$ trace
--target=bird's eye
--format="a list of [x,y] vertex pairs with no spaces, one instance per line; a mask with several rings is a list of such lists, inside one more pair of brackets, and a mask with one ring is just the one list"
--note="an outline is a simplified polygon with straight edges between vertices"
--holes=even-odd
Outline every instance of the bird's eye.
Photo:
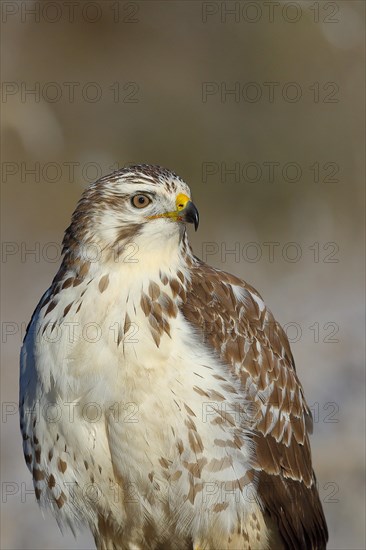
[[151,202],[151,198],[143,194],[138,194],[133,197],[132,196],[131,202],[134,207],[139,208],[144,208],[148,206]]

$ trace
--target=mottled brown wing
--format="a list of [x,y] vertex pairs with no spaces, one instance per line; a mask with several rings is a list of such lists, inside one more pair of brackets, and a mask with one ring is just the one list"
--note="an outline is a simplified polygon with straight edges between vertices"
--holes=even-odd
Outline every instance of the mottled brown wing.
[[242,382],[251,405],[251,420],[256,446],[256,454],[254,466],[258,473],[258,492],[265,509],[277,526],[285,548],[298,550],[325,549],[328,537],[327,528],[316,485],[316,480],[312,467],[308,434],[312,429],[312,417],[303,395],[303,390],[296,373],[293,359],[286,335],[262,301],[260,296],[253,288],[234,276],[212,268],[197,259],[192,268],[192,278],[182,310],[187,319],[194,327],[204,342],[215,349],[221,359],[227,363]]

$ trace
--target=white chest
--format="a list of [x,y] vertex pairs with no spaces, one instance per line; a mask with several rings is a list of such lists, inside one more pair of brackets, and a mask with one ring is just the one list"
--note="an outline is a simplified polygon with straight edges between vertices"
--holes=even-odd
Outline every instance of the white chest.
[[[97,483],[100,493],[99,505],[121,521],[123,516],[131,529],[150,517],[156,520],[169,509],[169,515],[178,524],[174,527],[180,529],[188,522],[200,532],[210,529],[213,521],[224,521],[222,515],[215,514],[219,507],[227,509],[225,522],[234,525],[239,514],[244,518],[254,507],[245,497],[255,482],[251,474],[251,450],[245,423],[245,407],[238,382],[233,379],[227,369],[202,345],[177,307],[177,297],[170,285],[156,282],[126,281],[110,274],[107,279],[94,280],[82,290],[71,289],[60,294],[58,303],[45,318],[40,315],[35,327],[36,342],[31,340],[32,333],[25,344],[29,351],[25,363],[29,381],[35,374],[37,383],[28,384],[28,390],[24,391],[28,405],[39,398],[43,405],[56,399],[64,411],[72,405],[74,413],[72,422],[64,413],[57,422],[50,424],[44,416],[37,421],[38,438],[49,448],[53,445],[66,468],[64,472],[57,461],[51,468],[44,457],[42,464],[45,481],[52,474],[61,485],[66,478],[83,486],[87,483]],[[81,492],[77,500],[65,506],[65,513],[75,514],[83,507],[90,508],[90,498]],[[61,319],[57,338],[44,331],[43,338],[38,337],[49,320],[49,327]]]

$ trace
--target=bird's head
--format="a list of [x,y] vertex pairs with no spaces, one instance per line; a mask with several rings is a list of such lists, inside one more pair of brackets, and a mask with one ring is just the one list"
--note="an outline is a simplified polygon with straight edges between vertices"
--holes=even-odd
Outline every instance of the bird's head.
[[102,178],[88,187],[85,191],[73,215],[71,224],[65,233],[64,248],[78,254],[83,247],[96,247],[96,253],[104,254],[105,259],[110,253],[115,257],[129,245],[133,244],[142,253],[148,253],[163,247],[167,249],[185,241],[185,223],[193,223],[196,230],[199,222],[198,210],[190,198],[190,190],[186,183],[174,173],[158,166],[138,165],[124,168]]

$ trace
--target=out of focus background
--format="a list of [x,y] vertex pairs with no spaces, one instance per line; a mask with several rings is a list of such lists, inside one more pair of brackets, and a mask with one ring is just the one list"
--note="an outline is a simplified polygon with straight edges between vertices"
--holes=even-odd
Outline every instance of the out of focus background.
[[49,285],[59,265],[63,232],[85,185],[129,162],[160,164],[177,172],[190,185],[201,216],[200,230],[190,236],[196,254],[214,266],[235,273],[256,287],[286,330],[315,423],[311,442],[320,495],[330,530],[329,549],[365,549],[364,449],[365,445],[364,328],[364,198],[365,136],[364,131],[365,5],[364,1],[244,1],[239,2],[161,1],[1,1],[2,37],[2,147],[1,170],[2,198],[2,346],[1,367],[2,433],[1,466],[2,472],[1,549],[93,549],[92,536],[83,532],[76,540],[69,531],[62,536],[53,517],[41,515],[33,493],[31,477],[24,462],[18,425],[18,357],[24,330],[41,295]]

